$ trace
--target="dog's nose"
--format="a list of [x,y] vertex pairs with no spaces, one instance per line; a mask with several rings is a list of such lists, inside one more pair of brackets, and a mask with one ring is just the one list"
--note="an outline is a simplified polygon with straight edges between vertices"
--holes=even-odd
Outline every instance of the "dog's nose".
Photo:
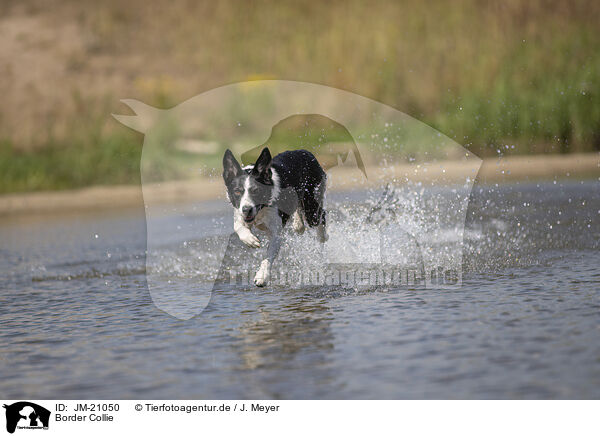
[[246,216],[248,216],[252,210],[253,208],[250,206],[243,206],[242,209],[242,213]]

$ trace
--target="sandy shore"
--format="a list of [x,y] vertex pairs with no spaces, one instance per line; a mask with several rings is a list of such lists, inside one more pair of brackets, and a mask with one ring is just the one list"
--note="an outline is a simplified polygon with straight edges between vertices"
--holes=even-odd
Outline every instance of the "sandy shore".
[[[103,209],[137,207],[143,207],[143,199],[141,185],[130,186],[102,186],[67,191],[12,194],[0,196],[0,216],[27,214],[67,213]],[[505,183],[528,180],[600,177],[600,153],[585,153],[587,154],[511,156],[499,159],[485,159],[476,178],[476,183],[484,184],[495,183]],[[225,198],[225,191],[220,179],[199,179],[192,181],[180,181],[145,186],[144,193],[151,202],[171,202],[204,201]],[[406,165],[387,168],[385,177],[373,178],[360,186],[364,188],[376,185],[387,179],[398,178],[402,180],[403,176],[410,173],[412,180],[432,181],[442,176],[446,181],[458,180],[467,173],[467,166],[461,161],[444,162],[444,167],[429,167],[427,172],[414,173],[415,166]],[[349,190],[356,187],[357,172],[355,168],[340,167],[334,169],[330,190],[337,191]],[[367,169],[368,174],[381,174],[373,169]]]

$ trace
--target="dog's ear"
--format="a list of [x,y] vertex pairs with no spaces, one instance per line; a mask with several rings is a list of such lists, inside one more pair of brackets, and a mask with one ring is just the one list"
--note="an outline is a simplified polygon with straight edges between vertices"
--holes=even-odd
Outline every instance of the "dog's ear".
[[254,166],[253,171],[254,175],[263,177],[268,176],[270,172],[267,171],[270,166],[272,158],[269,150],[266,146],[262,151],[257,160]]
[[242,174],[242,170],[239,164],[229,149],[228,148],[225,152],[223,159],[223,177],[227,185],[231,180],[232,180]]

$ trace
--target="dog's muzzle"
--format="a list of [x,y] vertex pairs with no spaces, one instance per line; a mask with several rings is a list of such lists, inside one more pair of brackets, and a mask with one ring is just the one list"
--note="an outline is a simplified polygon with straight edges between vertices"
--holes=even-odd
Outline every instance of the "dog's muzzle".
[[254,221],[259,212],[264,206],[263,205],[259,205],[254,207],[248,206],[244,206],[242,209],[242,214],[243,218],[246,223],[250,223]]

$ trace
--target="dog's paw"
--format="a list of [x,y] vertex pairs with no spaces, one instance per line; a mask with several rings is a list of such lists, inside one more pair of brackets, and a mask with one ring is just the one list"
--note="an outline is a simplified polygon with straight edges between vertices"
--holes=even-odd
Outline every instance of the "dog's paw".
[[267,284],[268,280],[268,279],[263,276],[259,277],[258,276],[258,272],[254,279],[254,284],[258,287],[263,287]]
[[270,278],[270,266],[268,260],[264,260],[261,264],[261,266],[256,274],[254,278],[254,284],[259,287],[265,286],[268,282]]
[[239,235],[240,239],[243,243],[249,247],[254,248],[260,248],[260,241],[250,230]]

